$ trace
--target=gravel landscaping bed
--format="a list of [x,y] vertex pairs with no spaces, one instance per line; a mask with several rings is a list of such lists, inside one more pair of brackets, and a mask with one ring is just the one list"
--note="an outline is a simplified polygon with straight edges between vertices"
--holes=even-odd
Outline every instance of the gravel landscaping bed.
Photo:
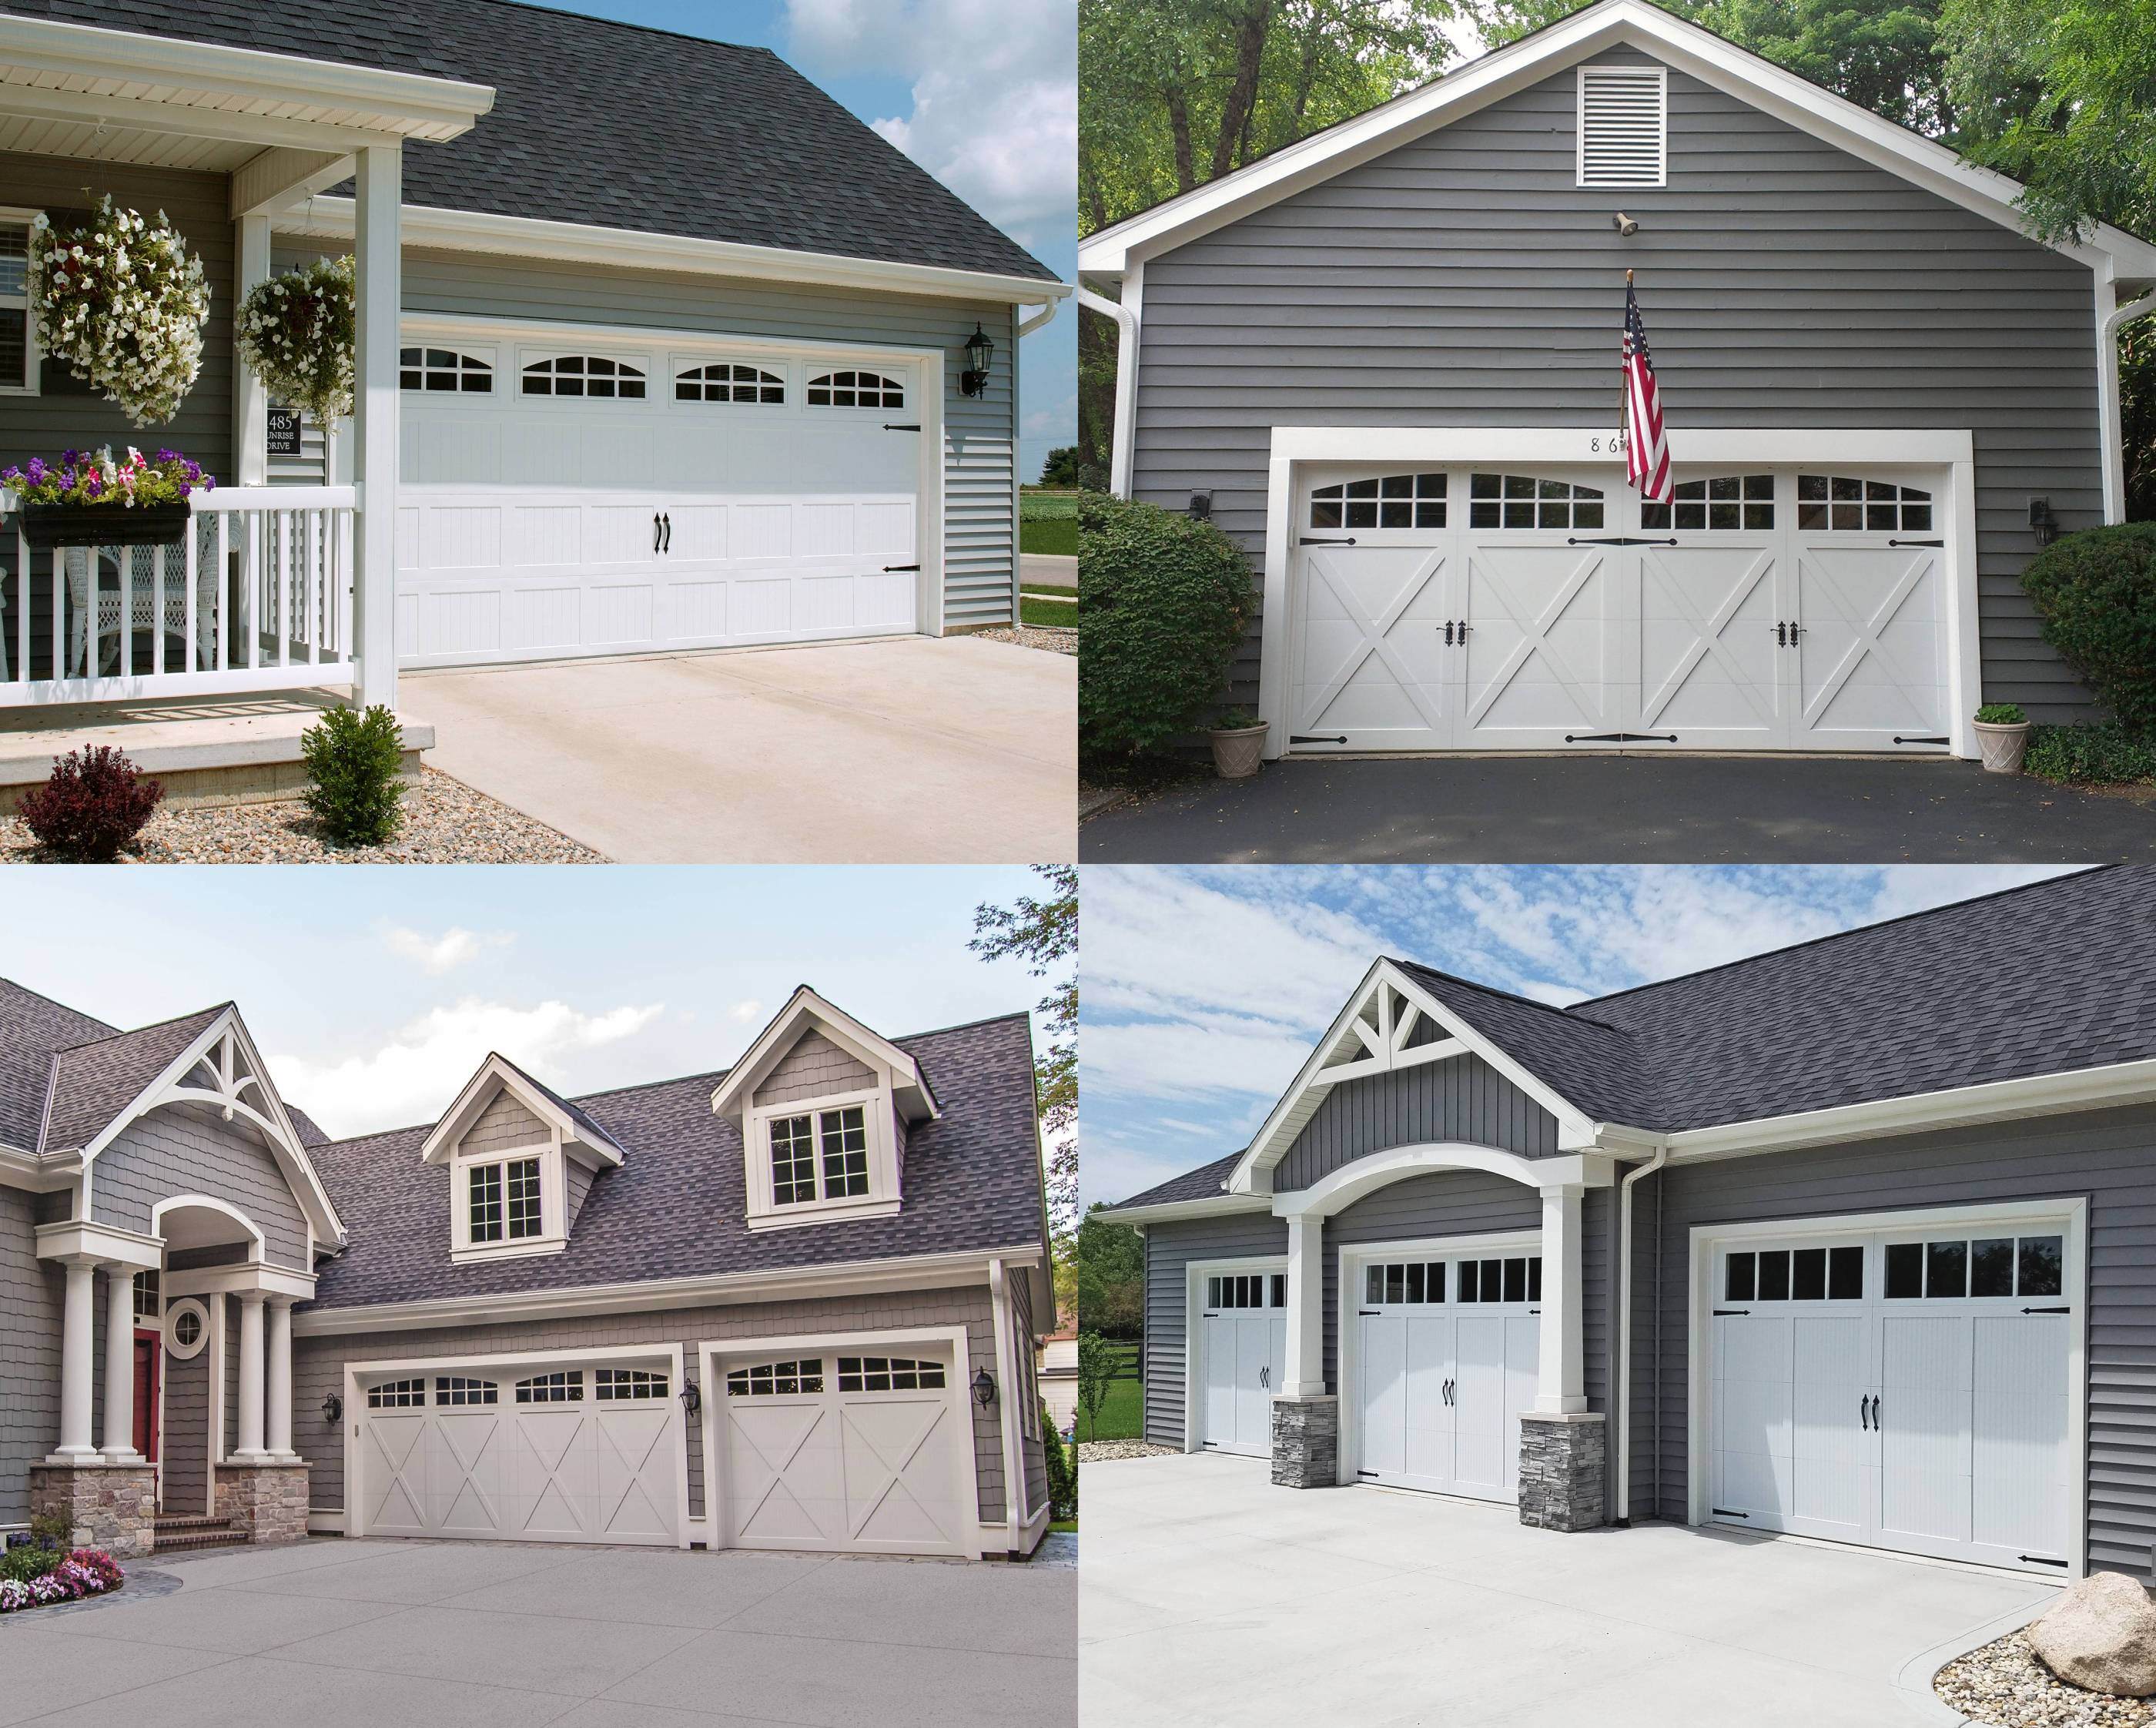
[[[603,856],[439,771],[427,769],[403,800],[403,824],[395,841],[379,847],[345,847],[323,836],[305,804],[299,801],[182,810],[161,810],[143,831],[135,851],[123,856],[123,861],[151,863],[602,863]],[[49,862],[18,816],[0,816],[0,863]]]
[[968,633],[978,640],[1014,643],[1022,646],[1075,656],[1078,651],[1078,630],[1075,627],[1047,627],[1021,625],[1016,627],[993,627]]
[[1152,1444],[1139,1440],[1128,1439],[1101,1442],[1081,1443],[1076,1446],[1079,1463],[1118,1461],[1157,1457],[1179,1455],[1175,1448]]
[[2112,1697],[2070,1684],[2057,1679],[2035,1653],[2023,1632],[2018,1631],[1959,1658],[1940,1670],[1933,1683],[1938,1697],[1974,1720],[2007,1728],[2137,1728],[2156,1720],[2156,1713],[2147,1700]]

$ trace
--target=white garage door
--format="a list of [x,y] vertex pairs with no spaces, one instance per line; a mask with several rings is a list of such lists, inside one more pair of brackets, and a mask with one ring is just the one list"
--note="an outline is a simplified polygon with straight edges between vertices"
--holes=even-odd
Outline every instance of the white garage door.
[[1533,1406],[1538,1354],[1541,1257],[1528,1252],[1446,1257],[1443,1244],[1433,1242],[1422,1254],[1348,1263],[1353,1309],[1357,1479],[1507,1502],[1517,1499],[1520,1412]]
[[2038,1224],[1747,1240],[1717,1245],[1712,1257],[1709,1518],[1744,1528],[1787,1531],[2054,1574],[2066,1567],[2072,1546],[2069,1371],[2076,1327],[2062,1227]]
[[1206,1274],[1200,1314],[1199,1440],[1201,1448],[1258,1457],[1270,1458],[1270,1403],[1281,1388],[1286,1366],[1285,1273],[1259,1270]]
[[631,1360],[569,1366],[461,1364],[455,1371],[376,1374],[361,1381],[357,1422],[358,1533],[371,1535],[675,1545],[680,1541],[685,1468],[670,1361]]
[[1791,748],[1943,753],[1949,743],[1945,471],[1804,467],[1679,472],[1675,507],[1641,506],[1615,466],[1443,468],[1410,472],[1328,464],[1302,469],[1296,497],[1291,748],[1307,752],[1402,749]]
[[399,663],[428,666],[906,633],[918,628],[921,366],[613,340],[595,332],[567,342],[427,334],[403,351],[397,560]]
[[718,1513],[724,1543],[742,1547],[870,1553],[966,1555],[977,1513],[972,1467],[972,1430],[963,1376],[954,1370],[950,1347],[908,1344],[882,1351],[855,1344],[808,1356],[724,1358],[720,1363],[722,1494]]

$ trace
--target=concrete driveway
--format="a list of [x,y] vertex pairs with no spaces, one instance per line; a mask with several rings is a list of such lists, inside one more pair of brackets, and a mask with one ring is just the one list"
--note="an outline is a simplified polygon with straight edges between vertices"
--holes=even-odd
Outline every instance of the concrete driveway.
[[2074,790],[2032,778],[1985,774],[1977,764],[1948,759],[1624,756],[1291,759],[1268,765],[1250,782],[1199,781],[1091,818],[1081,831],[1084,862],[1654,862],[2148,861],[2156,859],[2156,803]]
[[0,1722],[132,1720],[180,1728],[408,1728],[413,1724],[627,1728],[627,1725],[770,1722],[816,1725],[1074,1722],[1075,1571],[1034,1566],[613,1548],[327,1540],[279,1550],[239,1551],[149,1563],[182,1581],[177,1593],[11,1616],[0,1623]]
[[956,635],[405,673],[401,704],[434,728],[429,764],[623,862],[1032,862],[1072,861],[1075,847],[1075,661],[1070,656]]
[[1434,1725],[1512,1728],[1889,1728],[1920,1720],[1895,1677],[1913,1656],[2056,1593],[2041,1583],[1829,1547],[1643,1525],[1626,1531],[1560,1535],[1522,1528],[1513,1509],[1368,1488],[1300,1492],[1270,1487],[1263,1461],[1199,1454],[1083,1466],[1086,1530],[1080,1601],[1080,1687],[1086,1728],[1146,1728],[1146,1725]]

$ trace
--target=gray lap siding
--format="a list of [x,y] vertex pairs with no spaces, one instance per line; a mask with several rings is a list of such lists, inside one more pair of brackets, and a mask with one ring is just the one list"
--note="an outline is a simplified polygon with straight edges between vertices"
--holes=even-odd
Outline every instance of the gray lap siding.
[[[1717,427],[1969,429],[1975,437],[1981,656],[1985,699],[2022,702],[2040,721],[2085,713],[2087,694],[2041,640],[2018,574],[2035,548],[2025,522],[2028,496],[2045,494],[2068,529],[2102,521],[2093,277],[2088,269],[1672,69],[1669,76],[1669,183],[1664,189],[1579,189],[1574,183],[1574,72],[1569,69],[1147,262],[1144,266],[1133,495],[1174,509],[1210,491],[1214,517],[1257,559],[1264,537],[1272,425],[1603,427],[1614,423],[1624,268],[1635,266],[1669,424],[1679,430]],[[1255,702],[1258,630],[1254,626],[1235,671],[1233,700]],[[1611,230],[1619,207],[1642,224],[1629,241]]]
[[245,1214],[264,1232],[265,1257],[273,1263],[302,1271],[309,1267],[307,1224],[275,1156],[247,1129],[223,1122],[214,1112],[190,1105],[157,1108],[131,1124],[97,1155],[91,1168],[92,1215],[95,1221],[148,1234],[155,1205],[177,1196],[194,1193],[227,1201]]

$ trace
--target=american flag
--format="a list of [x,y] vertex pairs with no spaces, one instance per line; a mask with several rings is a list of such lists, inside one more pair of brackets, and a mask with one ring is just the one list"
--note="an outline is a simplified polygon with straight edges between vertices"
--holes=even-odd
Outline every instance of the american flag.
[[1674,491],[1668,448],[1648,343],[1635,294],[1628,274],[1623,365],[1627,471],[1627,482],[1640,491],[1643,500],[1664,504],[1673,502]]

